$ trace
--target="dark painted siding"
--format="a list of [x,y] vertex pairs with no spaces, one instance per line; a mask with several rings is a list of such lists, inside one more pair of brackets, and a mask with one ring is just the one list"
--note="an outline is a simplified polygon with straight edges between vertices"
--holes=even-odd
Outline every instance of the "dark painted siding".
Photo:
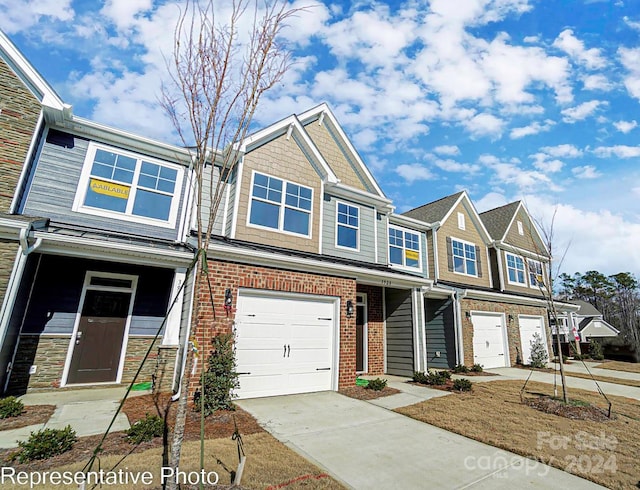
[[403,376],[412,376],[414,372],[414,355],[413,336],[412,303],[411,290],[386,289],[385,295],[386,309],[387,374]]
[[127,233],[172,240],[176,239],[183,203],[185,185],[188,180],[184,174],[182,188],[178,190],[181,200],[178,210],[175,228],[161,227],[112,218],[108,218],[72,211],[73,204],[85,157],[89,144],[88,140],[64,133],[56,132],[54,137],[50,137],[42,145],[26,199],[22,208],[24,214],[47,217],[54,221],[92,227],[102,230]]
[[[453,308],[453,303],[451,299],[442,300],[436,299],[427,299],[425,302],[425,327],[427,358],[427,368],[450,368],[456,365],[455,353],[455,330]],[[439,352],[439,357],[435,354]]]
[[497,252],[495,248],[490,248],[489,250],[490,264],[494,289],[500,290],[500,283],[499,266],[497,256]]
[[174,271],[167,269],[133,266],[125,264],[92,261],[44,254],[37,274],[31,302],[29,306],[22,331],[26,334],[58,334],[71,335],[79,305],[84,280],[87,270],[93,271],[129,274],[139,276],[129,335],[155,335],[164,318],[168,305]]

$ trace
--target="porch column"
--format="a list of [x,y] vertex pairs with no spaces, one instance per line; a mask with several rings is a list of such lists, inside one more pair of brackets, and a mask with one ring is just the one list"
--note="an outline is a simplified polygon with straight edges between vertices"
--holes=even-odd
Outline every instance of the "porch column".
[[184,295],[184,289],[181,289],[186,277],[186,268],[177,268],[175,272],[172,288],[169,300],[169,308],[173,303],[173,308],[168,312],[162,344],[177,346],[179,343],[179,337],[181,320]]

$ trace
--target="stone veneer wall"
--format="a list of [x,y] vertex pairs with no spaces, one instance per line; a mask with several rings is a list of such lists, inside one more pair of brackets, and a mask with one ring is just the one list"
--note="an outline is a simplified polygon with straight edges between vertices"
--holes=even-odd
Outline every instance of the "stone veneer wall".
[[[465,365],[470,366],[474,364],[473,355],[473,327],[471,319],[466,318],[466,312],[471,311],[480,311],[500,313],[504,313],[507,330],[508,346],[511,366],[516,365],[517,353],[522,351],[518,319],[518,315],[523,315],[542,316],[544,322],[549,353],[553,352],[551,345],[551,334],[548,323],[546,308],[542,307],[527,306],[470,299],[463,299],[461,302],[461,316],[463,336],[464,360]],[[508,315],[513,315],[513,321],[509,322]]]

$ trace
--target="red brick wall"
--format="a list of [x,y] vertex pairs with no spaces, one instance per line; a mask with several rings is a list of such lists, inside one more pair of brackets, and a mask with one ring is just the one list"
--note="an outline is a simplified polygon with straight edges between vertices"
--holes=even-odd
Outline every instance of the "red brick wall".
[[[544,320],[545,328],[547,336],[549,353],[552,352],[550,341],[551,335],[548,324],[546,308],[494,302],[471,299],[463,299],[461,302],[461,316],[463,336],[464,360],[465,365],[470,366],[474,363],[473,358],[473,326],[471,320],[466,317],[466,312],[477,311],[504,313],[507,332],[508,343],[510,362],[511,366],[516,365],[517,353],[522,351],[518,319],[518,315],[523,315],[542,316]],[[509,315],[513,315],[513,321],[509,321]]]
[[[218,334],[231,332],[237,301],[238,288],[248,288],[306,294],[334,296],[340,298],[340,325],[339,372],[338,377],[339,387],[354,385],[356,376],[355,331],[355,315],[350,318],[346,317],[346,301],[349,299],[355,302],[356,284],[354,279],[343,278],[228,262],[210,260],[208,265],[215,312],[212,308],[208,284],[204,280],[198,294],[199,308],[195,331],[197,342],[202,343],[202,339],[207,339],[207,345],[200,346],[206,360],[209,350],[208,340]],[[227,315],[224,309],[224,295],[227,288],[231,288],[234,309]],[[202,360],[198,360],[196,375],[192,379],[190,393],[194,393],[197,388]]]
[[380,375],[384,374],[384,326],[383,309],[382,288],[375,286],[357,285],[357,292],[367,294],[367,318],[368,362],[368,375]]

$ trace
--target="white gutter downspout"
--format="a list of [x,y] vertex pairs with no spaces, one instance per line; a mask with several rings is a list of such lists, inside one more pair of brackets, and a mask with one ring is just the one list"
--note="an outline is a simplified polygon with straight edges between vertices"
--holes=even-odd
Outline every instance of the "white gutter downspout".
[[462,321],[461,300],[465,298],[467,294],[467,290],[455,290],[452,295],[455,301],[455,317],[456,333],[457,347],[456,352],[457,360],[456,358],[457,364],[464,364],[464,349],[463,342]]
[[433,250],[434,264],[434,281],[437,281],[439,278],[438,250],[437,237],[437,230],[441,225],[440,221],[433,224],[432,231]]
[[[190,337],[193,308],[193,303],[196,283],[195,276],[191,287],[191,294],[189,297],[189,311],[187,317],[186,333],[184,341],[184,349],[180,368],[178,373],[176,373],[177,369],[174,370],[174,375],[179,374],[178,381],[178,388],[175,394],[171,398],[172,401],[177,401],[180,397],[182,386],[182,379],[185,372],[187,356],[187,350],[190,346]],[[185,279],[185,282],[188,278],[188,274]],[[195,274],[194,270],[190,271]],[[194,367],[195,365],[195,358],[194,360]],[[174,377],[174,383],[176,378]]]
[[505,289],[505,285],[503,268],[502,255],[502,251],[499,247],[495,247],[498,265],[499,278],[500,286],[500,291],[504,291]]

